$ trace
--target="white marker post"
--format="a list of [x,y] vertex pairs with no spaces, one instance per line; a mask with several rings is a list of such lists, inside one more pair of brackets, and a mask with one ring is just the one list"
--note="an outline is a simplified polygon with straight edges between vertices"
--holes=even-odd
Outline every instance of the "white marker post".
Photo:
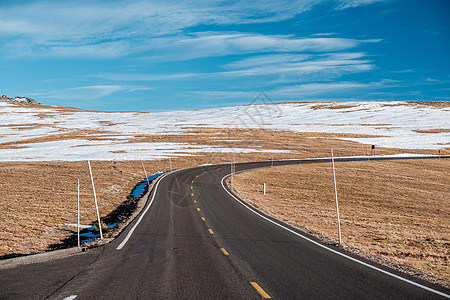
[[266,195],[266,183],[264,183],[263,186],[263,194]]
[[235,171],[235,163],[233,160],[230,164],[231,180],[230,178],[231,187],[233,184],[234,177]]
[[236,156],[234,152],[233,155],[233,160],[231,164],[231,185],[233,185],[233,183],[235,171],[236,170],[235,167]]
[[171,159],[169,156],[170,170],[174,170],[172,168],[172,164]]
[[231,175],[230,180],[231,185],[233,185],[233,162],[231,162],[230,165],[230,171]]
[[147,173],[144,165],[143,162],[142,157],[141,159],[141,164],[143,168],[145,176],[148,186],[149,188],[150,186]]
[[77,228],[78,246],[78,247],[81,252],[80,239],[80,183],[78,178],[77,189]]
[[97,201],[95,189],[93,177],[91,167],[90,161],[88,159],[88,162],[90,174],[93,190],[95,203],[97,216],[98,220],[98,223],[100,234],[101,239],[103,239],[102,228],[99,213]]
[[334,182],[335,196],[337,215],[338,228],[339,238],[339,244],[343,243],[342,242],[341,237],[341,229],[340,224],[339,209],[338,204],[337,189],[335,171],[334,158],[333,154],[333,150],[331,149],[332,160],[333,174]]

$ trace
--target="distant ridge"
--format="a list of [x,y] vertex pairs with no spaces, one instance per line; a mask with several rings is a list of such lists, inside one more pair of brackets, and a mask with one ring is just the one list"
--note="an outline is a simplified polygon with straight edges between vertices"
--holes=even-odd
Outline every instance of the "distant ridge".
[[41,104],[33,99],[25,97],[16,96],[15,98],[9,98],[8,96],[4,95],[2,95],[0,99],[2,101],[19,103],[26,104]]

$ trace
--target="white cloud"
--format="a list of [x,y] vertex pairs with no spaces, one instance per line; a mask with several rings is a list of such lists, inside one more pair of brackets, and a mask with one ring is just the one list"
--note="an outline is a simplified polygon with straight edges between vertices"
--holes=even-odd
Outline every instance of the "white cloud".
[[258,93],[254,92],[240,91],[197,91],[192,93],[195,95],[208,99],[222,99],[220,100],[227,99],[251,99],[255,97]]
[[253,67],[258,67],[266,65],[280,64],[285,63],[295,63],[309,59],[312,55],[296,54],[270,54],[266,55],[254,56],[240,60],[224,65],[223,67],[229,69],[239,69]]
[[361,40],[341,38],[300,38],[290,35],[268,35],[245,33],[230,32],[226,33],[212,32],[204,32],[190,35],[153,39],[152,44],[156,55],[148,58],[155,61],[167,60],[166,61],[186,60],[198,58],[224,56],[238,54],[260,53],[267,52],[317,52],[340,51],[353,48],[363,43],[374,43],[382,41],[378,39]]
[[[207,55],[216,55],[212,48],[209,52],[200,46],[226,46],[229,53],[234,53],[240,49],[250,51],[262,48],[277,48],[274,43],[280,39],[254,35],[214,35],[178,37],[179,38],[153,41],[154,38],[183,33],[188,29],[198,25],[261,23],[274,22],[290,19],[311,9],[316,5],[329,0],[282,0],[275,2],[268,0],[253,2],[243,0],[239,1],[181,1],[169,3],[160,1],[79,1],[73,2],[52,0],[0,5],[0,37],[4,38],[1,51],[9,55],[41,55],[101,57],[116,57],[147,50],[155,50],[154,43],[160,43],[164,49],[169,48],[167,44],[174,41],[181,47],[185,45],[191,49],[190,56],[197,57],[193,51],[199,49]],[[354,41],[346,39],[304,39],[300,41],[293,38],[284,37],[284,51],[291,49],[307,49],[315,51],[329,47],[348,49]],[[367,0],[340,4],[343,8],[363,4],[367,4]],[[193,47],[195,42],[202,43],[197,47]]]
[[288,97],[301,98],[307,96],[319,96],[317,95],[325,96],[329,98],[334,97],[329,93],[335,93],[352,91],[355,92],[363,90],[378,88],[383,86],[382,82],[363,83],[355,82],[335,82],[331,83],[314,83],[291,86],[287,87],[283,87],[275,90],[270,93],[273,97]]
[[411,69],[404,69],[406,70],[391,71],[391,73],[399,74],[406,73],[412,73],[415,71]]
[[[328,101],[337,96],[342,97],[344,94],[347,99],[353,95],[359,96],[357,95],[362,92],[366,95],[370,91],[385,87],[385,83],[383,80],[378,82],[363,83],[359,82],[338,82],[312,83],[289,86],[268,90],[265,91],[270,98],[275,101],[280,101],[287,98],[292,100],[319,99],[323,101]],[[198,91],[192,94],[209,99],[241,99],[252,99],[259,93],[254,91]]]
[[56,90],[38,94],[34,95],[45,96],[43,97],[62,99],[60,100],[76,99],[95,100],[112,94],[121,91],[128,91],[130,92],[140,90],[150,90],[153,88],[143,87],[138,87],[115,85],[94,85],[92,86],[88,86],[78,87],[63,89]]
[[150,74],[128,74],[122,73],[100,74],[95,75],[95,77],[116,81],[154,81],[196,79],[201,78],[205,80],[214,80],[218,78],[238,79],[244,77],[250,77],[265,76],[263,80],[267,85],[267,80],[271,80],[271,83],[279,83],[296,82],[314,79],[315,80],[325,80],[335,78],[345,74],[367,71],[375,68],[371,60],[363,59],[366,54],[358,52],[353,53],[349,52],[337,53],[309,55],[293,54],[276,54],[260,55],[247,58],[230,63],[223,66],[227,71],[220,72],[200,73]]
[[99,73],[101,74],[92,75],[92,77],[101,78],[114,81],[158,81],[177,80],[203,76],[208,76],[212,74],[208,73],[185,73],[163,74],[158,74],[138,73],[134,74],[128,73]]
[[338,0],[338,5],[337,9],[345,9],[349,8],[362,6],[369,5],[375,3],[377,3],[390,1],[392,0]]
[[46,49],[46,51],[42,51],[42,56],[53,57],[79,57],[102,58],[114,58],[123,56],[131,52],[131,48],[126,41],[118,41],[116,42],[109,42],[96,44],[75,46],[52,46]]

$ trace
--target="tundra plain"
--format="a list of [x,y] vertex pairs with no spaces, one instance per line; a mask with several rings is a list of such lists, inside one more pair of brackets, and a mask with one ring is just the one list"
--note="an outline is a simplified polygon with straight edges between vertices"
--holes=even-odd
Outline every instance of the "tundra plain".
[[[80,179],[81,224],[92,224],[96,218],[87,160],[91,161],[101,217],[105,217],[123,203],[133,187],[148,174],[204,164],[282,159],[329,157],[332,148],[335,156],[351,156],[424,154],[450,154],[450,107],[446,102],[414,103],[403,102],[375,103],[347,103],[267,104],[187,112],[153,113],[123,113],[91,112],[51,106],[2,104],[0,108],[0,256],[4,258],[56,249],[76,232],[65,223],[76,223],[77,180]],[[391,259],[398,263],[449,281],[449,202],[448,161],[443,160],[425,161],[341,163],[337,165],[338,190],[341,201],[343,242],[345,246]],[[332,187],[331,166],[316,165],[275,168],[239,174],[234,188],[261,208],[314,233],[336,240],[334,201]],[[267,179],[268,197],[261,197],[262,181]],[[371,144],[376,144],[376,150],[371,150]]]

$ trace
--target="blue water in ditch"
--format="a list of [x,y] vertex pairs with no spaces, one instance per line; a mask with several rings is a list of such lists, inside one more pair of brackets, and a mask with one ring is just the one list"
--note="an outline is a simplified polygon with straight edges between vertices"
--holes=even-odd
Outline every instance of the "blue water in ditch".
[[137,198],[143,195],[144,194],[148,183],[150,183],[155,179],[162,175],[171,171],[171,170],[168,171],[160,172],[143,179],[142,181],[137,184],[130,194],[129,198]]

